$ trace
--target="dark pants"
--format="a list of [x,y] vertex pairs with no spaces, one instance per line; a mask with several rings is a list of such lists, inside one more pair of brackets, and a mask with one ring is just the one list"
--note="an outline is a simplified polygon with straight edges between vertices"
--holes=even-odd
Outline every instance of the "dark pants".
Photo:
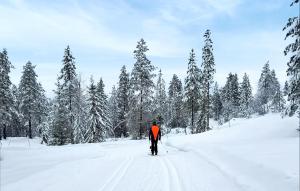
[[151,151],[153,156],[155,152],[155,154],[156,156],[158,152],[157,143],[158,145],[158,140],[151,139]]

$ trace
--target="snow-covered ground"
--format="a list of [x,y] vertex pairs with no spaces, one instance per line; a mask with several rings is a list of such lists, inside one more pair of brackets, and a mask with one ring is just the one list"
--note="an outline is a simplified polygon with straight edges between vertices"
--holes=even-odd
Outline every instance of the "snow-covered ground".
[[299,191],[299,133],[296,129],[298,124],[298,118],[282,118],[277,114],[270,114],[266,116],[249,119],[237,119],[231,122],[231,128],[227,124],[206,133],[194,135],[171,135],[162,137],[163,144],[159,144],[159,156],[149,156],[149,142],[145,140],[138,141],[128,140],[114,141],[97,144],[86,144],[48,147],[40,144],[38,139],[30,140],[23,138],[12,138],[2,142],[1,155],[1,191],[79,191],[124,190],[137,191],[160,190],[235,191]]

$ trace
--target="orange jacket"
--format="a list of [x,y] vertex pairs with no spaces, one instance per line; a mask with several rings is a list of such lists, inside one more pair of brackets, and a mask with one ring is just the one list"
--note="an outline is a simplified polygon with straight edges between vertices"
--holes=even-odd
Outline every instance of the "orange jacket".
[[150,130],[149,133],[149,141],[150,139],[156,141],[158,138],[160,141],[161,137],[161,132],[159,127],[155,125],[153,125]]

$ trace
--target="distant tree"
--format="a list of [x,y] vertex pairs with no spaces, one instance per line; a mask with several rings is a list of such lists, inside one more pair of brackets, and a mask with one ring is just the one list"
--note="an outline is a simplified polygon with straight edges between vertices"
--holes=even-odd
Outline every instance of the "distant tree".
[[186,106],[187,110],[190,115],[191,119],[191,124],[190,124],[192,131],[192,133],[196,133],[195,128],[195,124],[196,118],[195,120],[195,115],[199,110],[200,89],[200,70],[197,66],[196,63],[194,50],[192,49],[190,53],[188,64],[187,76],[185,80],[185,90]]
[[146,128],[145,124],[147,122],[145,118],[147,115],[149,118],[153,118],[150,114],[152,110],[151,105],[153,98],[153,90],[155,86],[153,80],[155,76],[153,72],[155,68],[147,57],[145,53],[149,50],[143,38],[138,43],[136,49],[134,52],[134,57],[136,60],[132,70],[130,82],[131,86],[130,103],[129,122],[131,129],[131,133],[134,138],[141,138],[145,132]]
[[61,69],[61,73],[59,77],[60,82],[61,86],[61,101],[67,106],[68,110],[68,114],[67,114],[70,124],[70,136],[71,143],[74,143],[74,124],[76,112],[76,108],[75,106],[76,100],[76,96],[78,92],[78,84],[76,70],[75,63],[75,59],[72,54],[69,46],[68,45],[64,52],[63,61],[63,68]]
[[118,114],[118,126],[120,126],[121,133],[120,137],[122,135],[126,137],[128,136],[128,127],[127,125],[128,121],[127,117],[129,110],[129,101],[130,83],[129,74],[127,73],[125,65],[124,65],[121,70],[121,73],[119,77],[119,80],[117,92]]
[[264,114],[268,112],[269,110],[270,105],[269,102],[271,101],[273,94],[274,90],[273,89],[273,79],[271,73],[271,71],[269,65],[269,61],[264,65],[258,84],[258,90],[256,96],[256,102],[258,102],[259,109],[258,107],[257,109],[260,114]]
[[46,100],[43,88],[40,86],[42,85],[37,82],[37,75],[34,69],[36,69],[35,68],[29,60],[23,68],[23,73],[21,77],[21,81],[19,85],[20,105],[20,110],[23,116],[24,116],[24,120],[27,121],[28,130],[27,133],[28,137],[32,139],[33,135],[38,135],[38,130],[37,128],[38,124],[42,122],[41,120],[42,116],[47,115],[45,114]]
[[101,77],[100,80],[97,84],[96,89],[96,94],[99,99],[98,106],[98,113],[100,117],[100,129],[101,133],[100,136],[100,140],[103,141],[105,137],[104,137],[110,130],[112,126],[109,119],[109,115],[108,100],[108,96],[105,94],[104,89],[105,86],[103,81]]
[[222,102],[219,88],[217,83],[216,81],[214,88],[212,98],[212,115],[215,120],[220,121],[223,109],[223,105]]
[[239,87],[238,78],[237,74],[232,74],[231,72],[227,78],[227,80],[225,86],[223,87],[221,95],[222,95],[222,102],[224,109],[223,117],[224,117],[225,122],[229,121],[234,117],[238,117],[239,112],[240,100],[240,91]]
[[[299,118],[299,129],[300,127],[300,93],[299,95],[300,89],[300,56],[299,51],[300,53],[300,47],[299,43],[300,39],[300,24],[299,17],[295,16],[296,17],[289,18],[287,23],[285,27],[282,29],[287,31],[285,39],[287,39],[294,40],[285,48],[284,53],[285,57],[286,56],[290,55],[290,58],[287,64],[288,65],[287,74],[289,78],[288,99],[290,103],[287,113],[290,116],[294,115],[297,111],[298,112]],[[299,0],[293,0],[291,4],[291,6],[295,5],[299,3]]]
[[118,115],[119,111],[117,98],[118,92],[114,85],[112,88],[111,94],[109,98],[108,104],[109,106],[108,111],[109,109],[109,116],[112,127],[112,128],[110,132],[112,133],[114,137],[121,137],[122,133],[122,131],[121,126],[117,123],[119,123],[119,120]]
[[167,99],[165,87],[165,82],[162,76],[163,75],[160,69],[159,71],[157,83],[155,89],[155,95],[153,105],[154,110],[153,114],[158,120],[158,121],[161,125],[164,124],[165,118],[166,120],[167,110]]
[[168,120],[167,125],[172,128],[180,127],[184,127],[186,133],[186,125],[185,112],[183,100],[183,92],[182,83],[175,73],[174,74],[171,81],[169,86],[168,97]]
[[203,126],[202,129],[206,132],[209,128],[210,107],[211,100],[210,97],[210,89],[211,85],[213,82],[213,76],[215,72],[215,66],[213,53],[213,49],[212,45],[213,43],[211,39],[211,34],[210,30],[206,30],[205,34],[204,35],[204,42],[205,44],[202,50],[203,51],[202,56],[202,64],[201,87],[202,91],[201,100],[202,101],[201,105],[203,105],[203,106],[200,113],[203,115],[203,119],[201,123],[198,125]]
[[70,130],[71,128],[68,113],[68,109],[66,104],[65,106],[65,101],[63,97],[63,94],[61,94],[62,88],[59,81],[58,81],[56,85],[57,85],[57,89],[55,93],[56,93],[54,111],[54,116],[50,133],[50,136],[49,145],[63,145],[71,142],[70,137]]
[[241,89],[240,103],[240,107],[241,115],[244,117],[249,117],[251,114],[252,113],[251,108],[252,100],[253,102],[252,90],[249,78],[247,74],[245,73],[243,77],[243,80],[241,84],[240,91]]

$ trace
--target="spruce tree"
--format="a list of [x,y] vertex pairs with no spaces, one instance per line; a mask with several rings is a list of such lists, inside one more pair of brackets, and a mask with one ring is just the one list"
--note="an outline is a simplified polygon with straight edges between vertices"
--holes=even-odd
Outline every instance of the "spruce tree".
[[152,107],[151,109],[151,104],[153,100],[153,90],[155,86],[153,80],[155,76],[153,72],[155,68],[151,63],[149,59],[147,58],[146,53],[149,50],[145,42],[142,38],[138,43],[134,52],[134,57],[136,60],[131,75],[130,83],[132,88],[130,98],[130,116],[129,116],[132,135],[135,138],[139,137],[141,139],[146,130],[146,117],[152,118],[151,113]]
[[125,136],[126,138],[128,135],[128,131],[127,122],[128,124],[127,116],[129,109],[129,94],[130,90],[129,75],[126,70],[125,64],[121,69],[121,73],[119,76],[119,80],[117,92],[118,113],[118,126],[120,126],[121,131],[121,135]]
[[222,104],[220,92],[217,82],[216,82],[213,90],[212,101],[212,115],[214,119],[214,120],[219,121],[220,121],[223,109],[223,104]]
[[191,124],[190,124],[192,131],[192,133],[196,133],[195,130],[195,124],[194,122],[196,121],[195,116],[199,109],[200,89],[200,71],[196,64],[195,55],[193,48],[190,53],[188,64],[187,76],[185,80],[185,90],[186,106],[187,110],[190,115],[191,119]]
[[264,65],[258,84],[258,89],[256,97],[256,101],[258,106],[259,106],[258,111],[260,114],[264,114],[268,112],[269,110],[270,105],[269,102],[271,101],[273,88],[273,84],[271,72],[269,65],[269,61]]
[[226,122],[231,120],[231,118],[236,117],[238,117],[239,112],[240,98],[240,92],[239,87],[238,78],[237,74],[234,74],[230,73],[228,77],[225,85],[222,90],[222,101],[224,109],[224,113],[223,114],[225,121]]
[[105,86],[103,81],[101,77],[98,83],[97,82],[96,91],[96,96],[97,96],[99,100],[97,104],[98,104],[98,113],[100,117],[100,140],[103,141],[104,141],[105,137],[110,130],[112,126],[110,121],[109,119],[109,115],[108,100],[108,96],[105,94],[104,89]]
[[0,52],[0,122],[0,141],[2,138],[6,139],[7,131],[7,127],[10,125],[11,119],[12,110],[13,100],[11,92],[11,83],[10,79],[9,74],[13,66],[9,60],[6,49],[4,49],[3,52]]
[[50,137],[49,144],[52,145],[63,145],[71,142],[70,139],[70,133],[71,125],[69,120],[68,111],[69,109],[65,103],[65,98],[63,98],[62,90],[62,86],[60,84],[59,79],[56,85],[57,85],[56,95],[54,107],[54,117],[51,125],[52,125],[50,133]]
[[160,69],[159,71],[157,83],[155,89],[155,95],[153,105],[154,110],[153,115],[157,118],[158,122],[160,125],[164,124],[165,118],[166,120],[167,108],[167,98],[165,88],[165,82],[162,76],[162,73]]
[[210,30],[206,30],[205,34],[204,35],[204,42],[205,44],[202,50],[203,51],[202,56],[202,63],[201,68],[202,66],[201,85],[202,92],[201,99],[201,106],[202,104],[201,111],[201,115],[203,115],[203,119],[205,121],[203,124],[203,120],[199,125],[205,125],[202,127],[206,132],[209,128],[210,104],[211,103],[210,96],[210,87],[213,82],[213,76],[215,72],[215,66],[213,53],[213,49],[212,45],[213,43],[211,39],[211,34]]
[[109,99],[109,104],[108,102],[109,108],[109,116],[112,127],[111,132],[114,136],[115,137],[121,137],[122,133],[122,131],[121,126],[117,123],[119,123],[118,117],[118,113],[119,107],[118,109],[117,95],[118,95],[117,90],[114,85],[112,88],[111,95]]
[[41,91],[42,89],[40,85],[37,81],[37,75],[35,72],[35,67],[29,60],[23,68],[23,73],[21,77],[21,81],[19,85],[20,101],[20,106],[21,112],[28,127],[27,132],[27,136],[32,139],[33,135],[37,135],[37,127],[39,120],[40,114],[41,108],[40,110],[40,105]]
[[[300,49],[300,17],[294,16],[296,17],[289,18],[287,23],[283,30],[286,30],[286,34],[285,39],[290,39],[292,42],[285,48],[284,53],[285,56],[289,56],[290,58],[287,64],[288,68],[287,70],[287,74],[289,78],[288,99],[290,102],[290,104],[287,112],[289,116],[290,116],[294,115],[298,110],[299,120],[299,129],[300,127],[300,76],[300,53],[299,55]],[[300,5],[299,0],[293,0],[291,4],[291,6],[298,4]]]
[[272,94],[271,101],[271,107],[273,112],[280,112],[284,109],[285,105],[285,101],[283,97],[283,94],[281,90],[280,84],[276,76],[275,70],[272,70],[271,74],[272,80],[272,86],[271,90]]
[[67,106],[68,110],[68,117],[70,124],[70,136],[71,143],[74,143],[74,123],[76,112],[75,101],[76,103],[76,96],[78,91],[77,74],[76,75],[75,59],[72,54],[69,45],[65,50],[62,62],[63,62],[63,68],[61,69],[61,73],[59,77],[60,82],[61,86],[61,101]]
[[240,107],[241,115],[244,117],[250,117],[251,113],[252,113],[251,108],[252,100],[253,102],[252,90],[249,78],[247,74],[245,73],[243,77],[243,81],[242,81],[240,89],[241,93],[240,98]]
[[100,108],[99,109],[100,103],[100,98],[98,93],[97,92],[97,87],[92,77],[91,78],[90,85],[88,88],[88,114],[89,115],[88,120],[88,124],[89,130],[88,130],[85,142],[98,142],[103,141],[103,131],[102,129],[103,125],[103,121],[101,121]]
[[183,99],[183,89],[181,80],[178,78],[176,74],[174,74],[170,83],[169,87],[168,96],[169,100],[168,105],[168,120],[167,125],[172,128],[181,127],[185,128],[185,134],[186,132],[186,123],[184,106]]

